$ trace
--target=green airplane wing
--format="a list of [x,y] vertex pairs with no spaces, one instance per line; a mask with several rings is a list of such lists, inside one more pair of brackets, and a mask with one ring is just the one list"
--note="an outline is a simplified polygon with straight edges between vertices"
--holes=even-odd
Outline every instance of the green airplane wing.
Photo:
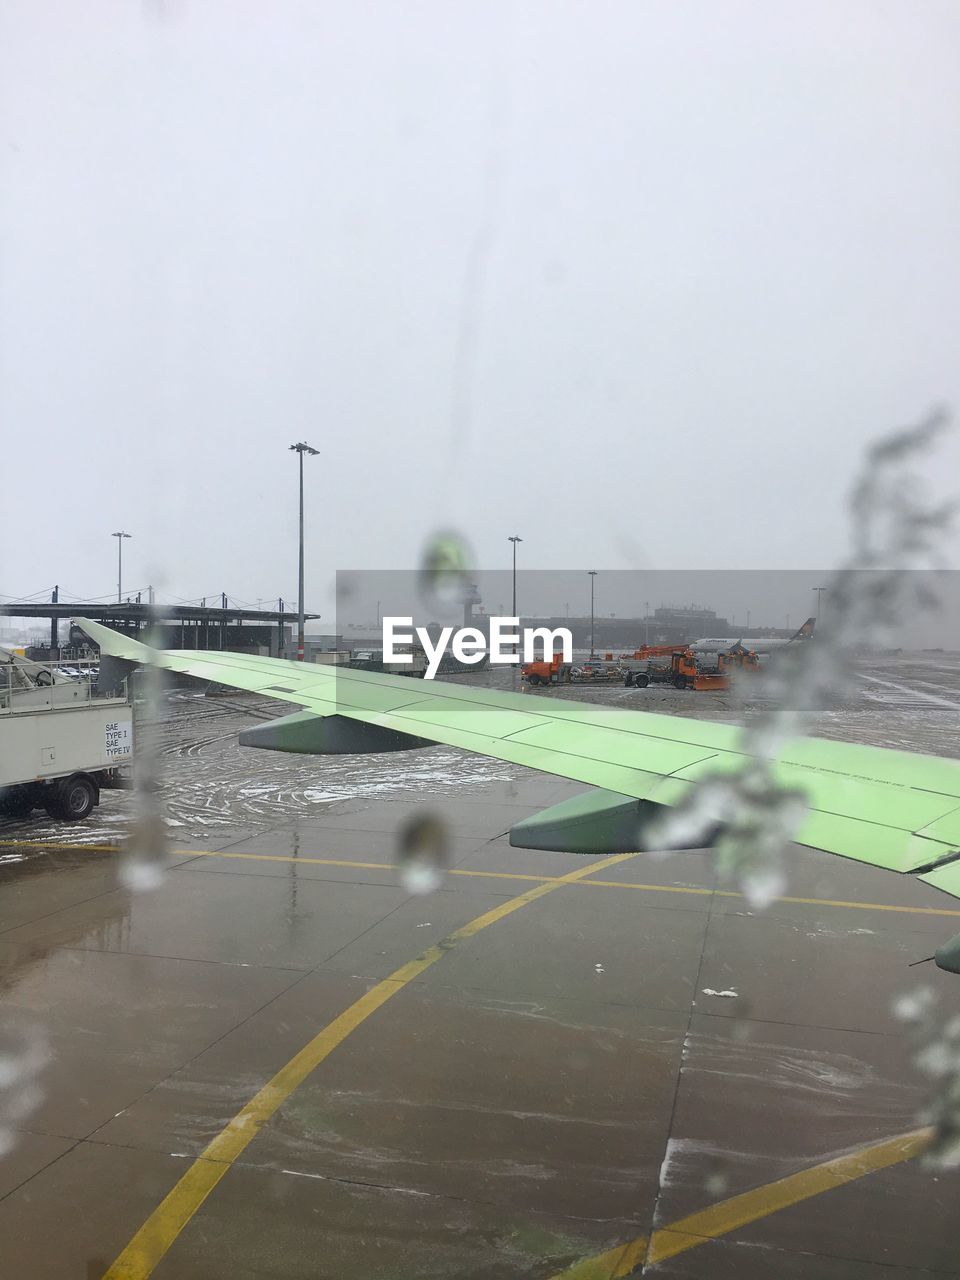
[[[675,806],[697,782],[713,773],[734,771],[744,763],[737,726],[435,681],[227,652],[156,650],[92,622],[77,620],[104,653],[128,662],[154,664],[186,675],[294,703],[301,711],[240,735],[243,744],[295,751],[377,751],[442,743],[601,788],[603,797],[579,797],[519,826],[518,845],[594,851],[590,840],[637,847],[638,811],[650,817],[660,805]],[[784,785],[805,792],[810,809],[796,842],[900,873],[911,873],[960,898],[960,761],[807,737],[787,745],[778,759],[775,772]]]

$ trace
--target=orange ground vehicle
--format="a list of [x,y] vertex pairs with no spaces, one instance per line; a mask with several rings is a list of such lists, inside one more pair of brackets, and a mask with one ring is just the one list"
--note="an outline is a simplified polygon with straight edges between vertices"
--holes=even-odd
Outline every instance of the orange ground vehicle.
[[672,682],[675,688],[700,690],[709,689],[723,689],[728,687],[728,677],[720,669],[704,670],[697,666],[695,654],[688,648],[673,653],[671,663]]
[[660,645],[645,645],[638,648],[631,654],[620,654],[621,661],[638,660],[645,660],[651,657],[671,655],[684,647],[675,643]]
[[[645,687],[651,682],[651,678],[656,679],[658,674],[651,671],[646,664],[651,657],[671,656],[681,648],[676,644],[663,645],[643,645],[630,654],[620,654],[620,661],[624,674],[624,682],[625,686]],[[634,664],[643,664],[642,667]]]
[[612,655],[606,655],[606,659],[600,658],[584,659],[574,663],[564,662],[562,654],[554,654],[550,661],[542,660],[524,664],[521,669],[522,678],[531,685],[580,683],[587,684],[599,684],[617,681],[621,678],[621,668],[613,663]]
[[555,653],[549,661],[545,659],[525,664],[521,667],[521,674],[523,679],[533,686],[560,683],[569,683],[572,664],[564,662],[562,653]]
[[[759,657],[755,652],[741,648],[736,648],[718,655],[716,668],[704,668],[698,665],[697,656],[692,649],[675,645],[643,646],[630,655],[621,655],[621,661],[624,665],[624,682],[627,686],[644,687],[653,682],[672,683],[677,689],[717,690],[729,687],[730,676],[736,670],[758,670],[760,666]],[[670,656],[670,665],[648,665],[648,658]],[[642,668],[633,668],[630,663],[643,663]]]
[[737,670],[748,671],[756,671],[760,669],[760,661],[759,656],[755,651],[737,648],[727,652],[718,654],[718,663],[720,670],[725,671]]
[[[631,654],[620,654],[618,666],[587,682],[601,682],[622,676],[625,685],[642,688],[653,682],[672,683],[677,689],[718,690],[729,688],[730,674],[738,670],[759,670],[759,656],[754,652],[740,647],[718,654],[716,668],[703,668],[698,665],[697,656],[692,649],[671,644],[640,647]],[[573,664],[564,662],[559,652],[549,662],[545,659],[525,664],[521,668],[523,679],[533,686],[576,682]],[[670,657],[670,666],[647,666],[649,658]],[[614,661],[612,653],[608,653],[586,666],[603,666]]]
[[737,671],[757,671],[760,666],[758,655],[752,651],[739,648],[718,655],[717,668],[707,669],[699,668],[693,650],[687,649],[673,653],[671,669],[674,687],[682,689],[688,688],[699,690],[728,688],[731,674]]

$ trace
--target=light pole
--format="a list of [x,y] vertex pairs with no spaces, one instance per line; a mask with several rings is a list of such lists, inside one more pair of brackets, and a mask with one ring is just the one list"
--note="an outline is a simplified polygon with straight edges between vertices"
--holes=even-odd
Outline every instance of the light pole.
[[110,535],[118,539],[118,603],[122,603],[122,542],[125,538],[129,539],[132,535],[124,531],[116,531]]
[[590,635],[591,639],[590,656],[592,659],[595,653],[594,636],[594,595],[595,579],[598,571],[594,570],[589,570],[588,574],[591,578],[591,622]]
[[304,453],[315,456],[320,452],[303,442],[289,446],[289,450],[298,452],[299,458],[299,541],[298,634],[297,661],[304,661],[305,610],[304,605],[304,506],[303,463]]
[[818,587],[811,588],[817,595],[817,603],[816,616],[819,620],[821,609],[821,595],[828,589],[819,585]]
[[516,617],[517,615],[516,566],[517,544],[523,540],[519,536],[513,535],[507,538],[513,545],[512,597],[512,616]]
[[644,643],[646,647],[649,643],[649,611],[650,607],[649,602],[644,601]]

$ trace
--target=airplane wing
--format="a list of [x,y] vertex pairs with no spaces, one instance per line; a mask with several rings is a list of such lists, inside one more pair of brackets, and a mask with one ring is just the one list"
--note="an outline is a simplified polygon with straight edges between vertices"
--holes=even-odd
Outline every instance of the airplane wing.
[[[242,733],[241,744],[304,752],[382,751],[442,743],[601,788],[601,795],[579,796],[515,826],[510,842],[525,847],[594,852],[637,847],[644,824],[654,819],[660,806],[675,806],[705,775],[736,770],[744,762],[738,726],[461,685],[231,652],[156,650],[88,620],[76,621],[107,655],[130,663],[149,664],[295,704],[301,711]],[[805,792],[810,808],[795,842],[892,871],[909,874],[960,898],[960,761],[822,739],[802,738],[785,747],[774,769],[782,785]]]

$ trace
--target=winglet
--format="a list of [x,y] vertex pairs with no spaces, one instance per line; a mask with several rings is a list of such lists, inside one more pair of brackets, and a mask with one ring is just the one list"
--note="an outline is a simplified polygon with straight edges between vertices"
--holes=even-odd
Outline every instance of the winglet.
[[156,651],[141,642],[125,636],[101,624],[82,617],[78,617],[73,620],[93,642],[100,647],[101,653],[135,662],[156,660]]

